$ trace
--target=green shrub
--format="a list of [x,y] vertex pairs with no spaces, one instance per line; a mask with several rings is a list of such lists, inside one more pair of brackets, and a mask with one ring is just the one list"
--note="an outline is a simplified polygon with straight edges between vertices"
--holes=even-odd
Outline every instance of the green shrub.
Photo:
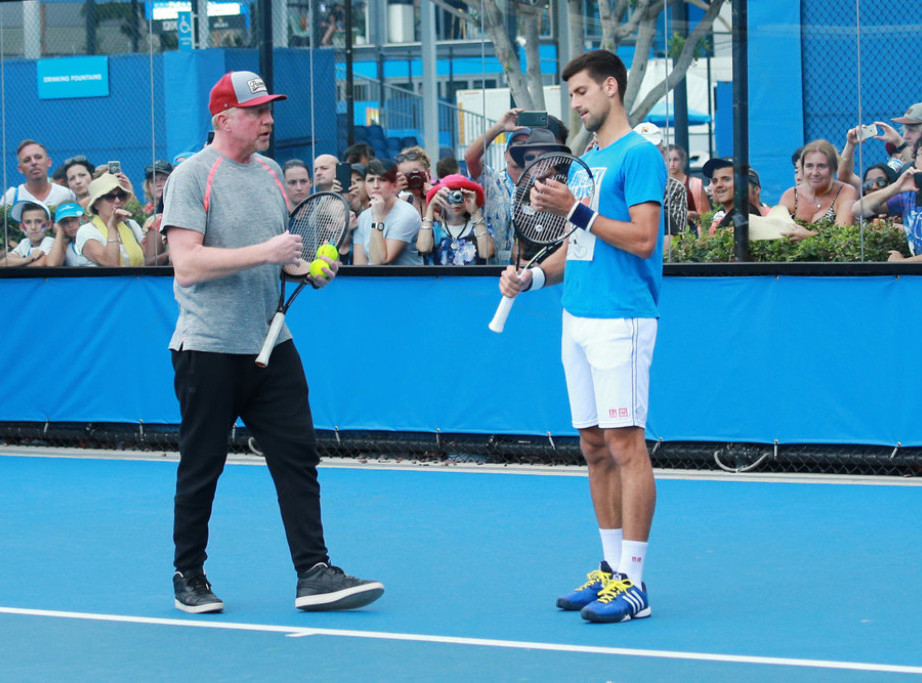
[[[860,226],[838,226],[827,220],[806,226],[819,233],[798,243],[787,239],[749,241],[750,260],[756,262],[832,262],[887,261],[891,250],[900,251],[905,257],[910,255],[904,230],[901,224],[890,221],[870,221],[864,224],[862,249],[862,230]],[[672,237],[671,244],[665,255],[665,260],[672,262],[732,262],[734,258],[734,241],[732,229],[720,229],[712,237],[705,234],[701,237],[689,232]],[[712,218],[704,215],[700,224],[709,226]]]

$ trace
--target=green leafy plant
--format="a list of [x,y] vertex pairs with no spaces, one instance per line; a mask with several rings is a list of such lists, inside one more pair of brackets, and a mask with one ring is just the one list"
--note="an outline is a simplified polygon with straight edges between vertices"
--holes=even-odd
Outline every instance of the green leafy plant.
[[[749,248],[750,260],[760,262],[836,262],[887,261],[891,250],[900,252],[905,256],[909,255],[908,247],[903,226],[891,221],[874,221],[865,223],[863,230],[859,225],[839,226],[829,221],[821,221],[807,226],[819,234],[798,242],[787,239],[750,241]],[[671,262],[703,262],[707,263],[730,262],[734,260],[734,243],[732,230],[720,229],[713,235],[706,235],[713,216],[705,215],[701,218],[702,236],[689,232],[673,236],[665,259]]]

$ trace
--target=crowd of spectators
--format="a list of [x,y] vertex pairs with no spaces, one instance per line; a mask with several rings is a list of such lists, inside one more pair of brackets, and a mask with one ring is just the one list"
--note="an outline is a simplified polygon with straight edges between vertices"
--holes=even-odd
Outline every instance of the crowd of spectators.
[[[546,127],[523,127],[516,122],[522,109],[512,108],[465,150],[463,165],[450,155],[433,162],[421,146],[405,147],[392,159],[376,159],[372,146],[360,142],[347,148],[342,158],[323,153],[310,162],[294,158],[283,163],[284,185],[291,209],[315,192],[341,192],[352,209],[351,227],[340,250],[343,265],[428,265],[504,264],[531,257],[530,248],[517,242],[510,220],[515,184],[524,167],[543,152],[569,151],[567,126],[551,115]],[[7,189],[1,202],[19,229],[0,258],[1,266],[131,266],[169,264],[169,255],[158,231],[163,189],[174,166],[195,153],[190,151],[146,166],[141,197],[136,194],[127,175],[119,167],[92,164],[84,154],[68,158],[51,173],[52,161],[43,143],[29,139],[19,143],[16,160],[24,181]],[[811,238],[828,225],[846,226],[865,218],[887,219],[903,225],[911,260],[922,260],[922,103],[915,103],[900,117],[847,130],[842,151],[826,140],[812,140],[792,154],[794,184],[777,199],[763,197],[758,170],[748,168],[749,201],[746,210],[750,215],[770,216],[772,205],[783,208],[795,221],[781,236],[794,242]],[[690,173],[688,152],[677,144],[666,144],[661,130],[645,122],[634,130],[661,150],[670,180],[664,202],[670,236],[684,231],[702,238],[733,227],[740,214],[735,208],[734,159],[713,157],[702,166],[700,177]],[[503,168],[493,168],[483,161],[489,148],[499,140],[504,147]],[[862,170],[856,174],[855,157],[859,148]],[[890,260],[907,259],[902,253],[893,251]]]

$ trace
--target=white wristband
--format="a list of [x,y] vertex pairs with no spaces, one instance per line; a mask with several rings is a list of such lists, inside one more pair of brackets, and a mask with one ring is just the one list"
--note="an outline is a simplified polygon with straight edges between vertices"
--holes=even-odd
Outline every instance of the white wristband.
[[533,291],[543,288],[546,282],[546,274],[540,266],[534,266],[528,269],[532,276],[531,284],[527,291]]

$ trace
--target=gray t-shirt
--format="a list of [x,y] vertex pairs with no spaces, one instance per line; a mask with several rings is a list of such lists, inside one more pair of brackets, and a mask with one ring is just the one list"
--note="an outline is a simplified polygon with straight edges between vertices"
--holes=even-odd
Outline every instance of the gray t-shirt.
[[[288,215],[281,169],[273,160],[257,154],[245,165],[221,155],[210,146],[178,165],[170,176],[164,189],[164,207],[161,231],[167,233],[172,228],[190,229],[204,234],[204,247],[238,248],[264,242],[286,230]],[[228,276],[188,286],[181,286],[174,281],[174,293],[179,305],[179,316],[169,347],[174,350],[182,349],[237,354],[258,354],[277,306],[279,291],[279,265],[265,265],[244,270]],[[277,341],[282,342],[292,337],[284,325]]]
[[[422,265],[422,260],[416,248],[416,241],[421,225],[421,217],[417,209],[408,202],[398,198],[384,220],[384,238],[403,241],[406,245],[396,260],[388,265]],[[371,222],[371,209],[367,209],[358,216],[358,226],[355,232],[353,240],[355,245],[362,245],[366,258],[369,258],[368,246],[370,238]]]

